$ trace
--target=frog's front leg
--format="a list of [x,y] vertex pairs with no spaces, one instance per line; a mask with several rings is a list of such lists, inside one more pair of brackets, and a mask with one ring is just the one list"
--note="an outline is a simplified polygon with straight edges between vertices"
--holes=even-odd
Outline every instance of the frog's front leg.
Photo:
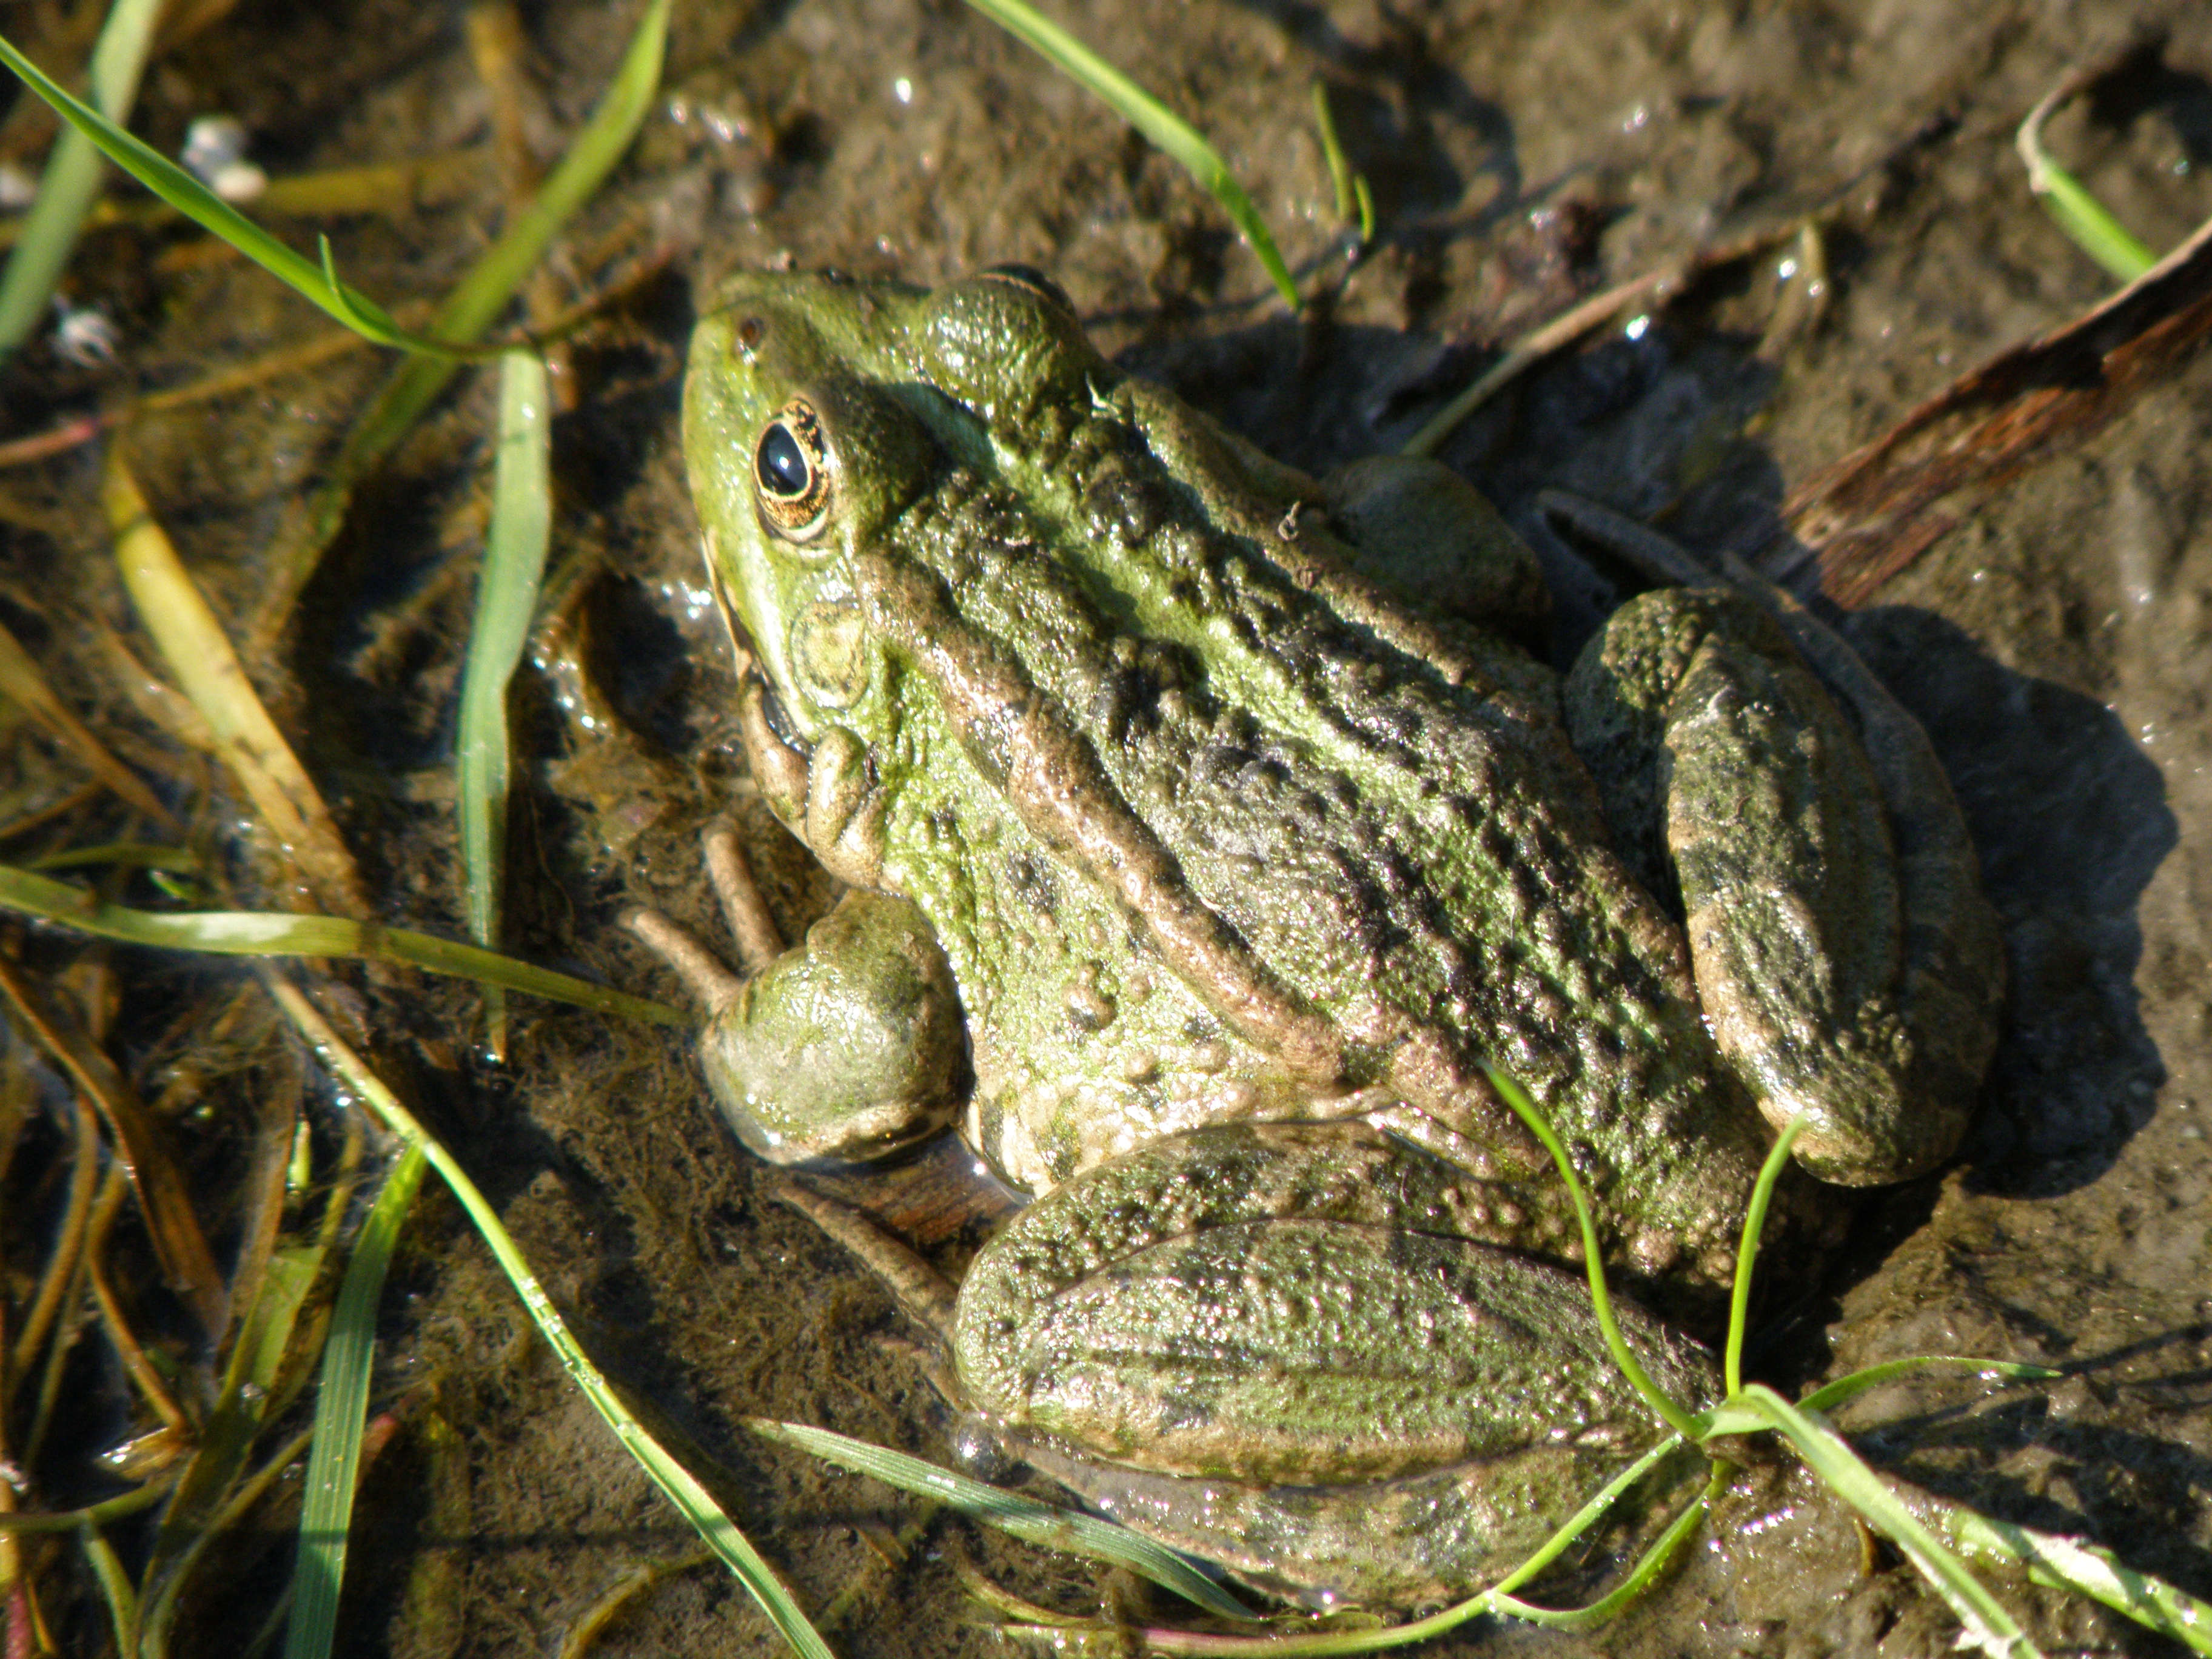
[[1567,713],[1575,744],[1598,777],[1616,838],[1658,885],[1677,880],[1700,999],[1720,1049],[1752,1086],[1771,1123],[1806,1119],[1796,1156],[1814,1175],[1848,1185],[1884,1183],[1924,1171],[1951,1154],[1963,1134],[1994,1045],[2003,967],[1996,920],[1980,890],[1963,825],[1923,732],[1833,636],[1847,716],[1784,630],[1791,618],[1741,590],[1701,586],[1653,590],[1624,605],[1585,650],[1567,684]]
[[[980,1253],[961,1288],[953,1333],[958,1380],[969,1406],[1036,1449],[1032,1462],[1133,1526],[1266,1584],[1400,1607],[1467,1591],[1530,1549],[1627,1458],[1664,1431],[1611,1361],[1582,1278],[1467,1237],[1492,1225],[1498,1197],[1462,1170],[1359,1121],[1217,1126],[1166,1139],[1109,1161],[1030,1206]],[[1621,1307],[1627,1339],[1665,1389],[1692,1407],[1716,1391],[1704,1352],[1632,1306]]]
[[699,1052],[712,1091],[732,1128],[753,1152],[777,1164],[869,1159],[935,1133],[956,1116],[965,1059],[964,1030],[950,966],[921,913],[906,900],[854,889],[812,927],[799,947],[785,950],[751,881],[732,832],[722,825],[706,836],[708,866],[748,972],[735,975],[704,945],[655,911],[633,914],[629,924],[684,977],[708,1012]]

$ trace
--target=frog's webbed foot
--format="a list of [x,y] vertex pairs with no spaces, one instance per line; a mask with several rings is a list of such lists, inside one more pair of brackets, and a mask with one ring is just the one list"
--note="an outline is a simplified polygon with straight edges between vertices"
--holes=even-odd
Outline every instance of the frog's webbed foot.
[[[2004,976],[2001,940],[1963,823],[1925,733],[1843,641],[1786,594],[1733,559],[1714,574],[1672,550],[1698,586],[1655,589],[1626,604],[1585,649],[1567,684],[1572,741],[1598,778],[1617,839],[1662,892],[1676,880],[1701,1000],[1717,1040],[1777,1127],[1805,1116],[1797,1158],[1817,1176],[1849,1185],[1887,1182],[1926,1170],[1952,1153],[1964,1133],[1994,1045]],[[1621,551],[1616,516],[1577,502],[1571,522]],[[1632,536],[1632,562],[1665,564],[1663,537]]]
[[964,1031],[950,966],[919,909],[905,900],[857,890],[848,892],[798,946],[787,951],[744,862],[733,834],[722,825],[707,836],[707,864],[747,972],[733,975],[708,947],[656,911],[636,911],[626,923],[685,980],[707,1008],[700,1057],[714,1097],[732,1129],[757,1154],[777,1164],[875,1158],[944,1127],[957,1110],[965,1048]]

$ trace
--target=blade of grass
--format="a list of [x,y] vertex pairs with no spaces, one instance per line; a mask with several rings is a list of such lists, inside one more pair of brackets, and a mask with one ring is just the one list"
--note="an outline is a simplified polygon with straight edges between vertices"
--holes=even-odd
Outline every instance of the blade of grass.
[[1973,1577],[1964,1563],[1915,1516],[1818,1413],[1803,1412],[1764,1385],[1753,1383],[1730,1403],[1747,1404],[1782,1432],[1815,1474],[1906,1557],[1962,1622],[1961,1645],[1976,1645],[1993,1659],[2040,1659],[2037,1649],[1990,1591]]
[[158,1478],[128,1492],[78,1510],[42,1513],[0,1513],[0,1533],[21,1534],[72,1531],[85,1524],[99,1526],[134,1515],[158,1503],[167,1493],[172,1482]]
[[66,1017],[46,986],[27,980],[11,960],[0,957],[0,996],[14,1007],[22,1024],[100,1114],[139,1201],[164,1277],[192,1309],[210,1340],[222,1332],[229,1311],[225,1287],[191,1200],[191,1188],[179,1160],[168,1122],[151,1111],[129,1080],[76,1021]]
[[[1528,1607],[1510,1593],[1532,1580],[1572,1545],[1599,1518],[1658,1465],[1686,1449],[1680,1437],[1669,1436],[1619,1473],[1556,1530],[1534,1553],[1493,1586],[1459,1603],[1399,1626],[1301,1636],[1236,1637],[1152,1628],[1144,1632],[1146,1648],[1161,1652],[1216,1656],[1220,1659],[1334,1659],[1337,1656],[1385,1650],[1440,1637],[1486,1613]],[[1707,1504],[1702,1499],[1680,1516],[1645,1559],[1649,1562],[1658,1550],[1679,1547],[1677,1529],[1702,1513]],[[1535,1610],[1571,1619],[1583,1610]]]
[[267,712],[215,614],[187,573],[139,490],[118,444],[111,448],[103,483],[103,497],[125,587],[179,684],[215,737],[220,756],[254,805],[265,830],[327,908],[361,919],[370,912],[356,866],[317,787]]
[[692,1018],[672,1007],[463,944],[416,932],[337,917],[285,913],[232,912],[155,913],[107,903],[94,892],[12,866],[0,866],[0,908],[16,910],[88,933],[137,945],[217,955],[252,957],[295,956],[393,962],[653,1024],[684,1026],[695,1023]]
[[1793,1117],[1784,1127],[1766,1157],[1757,1176],[1747,1208],[1736,1259],[1724,1358],[1724,1389],[1730,1397],[1741,1391],[1741,1352],[1748,1325],[1749,1304],[1759,1244],[1773,1190],[1806,1121],[1802,1115]]
[[1431,457],[1472,414],[1529,368],[1634,304],[1680,280],[1680,270],[1669,267],[1641,275],[1581,302],[1516,340],[1498,362],[1423,424],[1401,447],[1399,453],[1413,457]]
[[2212,1656],[2212,1606],[2153,1576],[2127,1567],[2102,1547],[2002,1521],[1939,1500],[1951,1539],[1970,1556],[2010,1566],[2025,1565],[2033,1581],[2089,1597],[2185,1645],[2197,1654]]
[[1288,307],[1295,313],[1301,305],[1295,283],[1270,233],[1246,193],[1203,136],[1110,64],[1021,0],[969,0],[969,4],[1029,46],[1110,106],[1153,144],[1184,167],[1223,208],[1260,261]]
[[202,860],[189,848],[154,843],[117,842],[57,851],[32,860],[25,867],[43,872],[54,870],[110,866],[128,868],[161,870],[174,873],[195,873],[202,868]]
[[[100,152],[86,136],[72,128],[63,131],[51,154],[39,191],[0,283],[0,361],[11,355],[36,332],[101,186]],[[89,76],[94,117],[119,123],[128,118],[163,0],[115,0],[93,51]]]
[[1359,246],[1364,248],[1373,240],[1375,222],[1372,197],[1364,176],[1352,170],[1337,131],[1325,82],[1315,81],[1312,94],[1316,125],[1333,186],[1338,219],[1357,226]]
[[[99,185],[99,157],[102,153],[170,205],[222,239],[342,323],[384,345],[444,356],[490,356],[498,348],[477,348],[412,333],[401,328],[380,306],[336,278],[324,238],[321,262],[310,261],[258,226],[177,165],[124,130],[106,112],[76,98],[43,73],[9,42],[0,38],[0,60],[63,118],[70,129],[57,148],[57,164],[71,145],[84,155],[88,183],[76,212],[80,222]],[[19,321],[13,313],[0,312],[0,351],[10,349],[34,327],[47,295],[41,293],[23,331],[10,341],[4,331]],[[12,284],[15,269],[38,249],[49,257],[27,224],[9,264],[8,281]],[[125,3],[149,13],[159,12],[158,0],[123,0]]]
[[[430,326],[434,336],[446,341],[473,340],[498,316],[568,219],[592,193],[629,145],[659,83],[671,0],[650,0],[608,91],[529,206],[515,217],[445,301]],[[266,649],[282,630],[299,593],[343,521],[355,485],[377,466],[441,392],[454,371],[450,361],[420,356],[402,365],[354,428],[333,465],[332,474],[309,504],[302,538],[283,555],[270,578],[270,592],[252,629],[256,649]]]
[[186,1601],[184,1593],[201,1563],[217,1543],[236,1539],[246,1519],[308,1450],[313,1427],[301,1430],[235,1482],[222,1502],[189,1537],[160,1584],[149,1593],[141,1593],[142,1615],[137,1646],[125,1650],[137,1659],[168,1659],[170,1634]]
[[1032,1500],[882,1446],[809,1425],[756,1419],[748,1425],[759,1436],[870,1476],[899,1490],[939,1501],[964,1515],[1034,1544],[1124,1566],[1218,1616],[1248,1621],[1255,1616],[1202,1572],[1187,1557],[1118,1523]]
[[339,1038],[298,989],[273,973],[267,978],[272,994],[320,1058],[376,1115],[389,1130],[421,1152],[459,1200],[561,1364],[633,1457],[726,1565],[786,1638],[806,1659],[832,1659],[830,1650],[765,1562],[699,1482],[659,1443],[631,1414],[576,1341],[483,1194],[447,1151]]
[[79,1540],[109,1613],[118,1652],[131,1651],[127,1644],[137,1620],[138,1602],[129,1576],[112,1547],[89,1519],[79,1522]]
[[1971,1371],[1989,1380],[2007,1382],[2045,1381],[2062,1377],[2063,1372],[2037,1364],[1966,1356],[1922,1355],[1878,1364],[1828,1382],[1798,1402],[1802,1408],[1828,1413],[1875,1387],[1905,1376],[1928,1370],[1955,1370]]
[[404,1221],[419,1187],[427,1158],[419,1146],[409,1146],[389,1173],[354,1245],[325,1348],[301,1522],[293,1599],[283,1659],[325,1659],[332,1646],[370,1382],[377,1313],[386,1273]]
[[[470,933],[478,944],[490,949],[499,944],[510,761],[507,695],[536,610],[549,545],[550,514],[550,453],[551,410],[544,363],[532,354],[512,353],[502,361],[501,406],[492,508],[481,581],[463,678],[458,750],[458,811]],[[504,1005],[496,988],[489,993],[488,1011],[492,1050],[504,1049]]]
[[237,1524],[289,1462],[306,1449],[307,1436],[254,1470],[251,1463],[261,1431],[289,1406],[275,1387],[319,1274],[322,1251],[310,1248],[272,1251],[254,1287],[240,1289],[234,1299],[252,1298],[239,1312],[216,1395],[158,1528],[141,1577],[141,1620],[138,1643],[124,1650],[143,1659],[161,1659],[186,1589],[212,1547]]
[[1656,1384],[1627,1346],[1613,1312],[1595,1224],[1583,1187],[1565,1149],[1540,1109],[1518,1084],[1494,1066],[1485,1064],[1484,1070],[1493,1088],[1548,1151],[1566,1185],[1580,1225],[1585,1249],[1585,1265],[1596,1316],[1614,1362],[1655,1413],[1677,1434],[1692,1442],[1699,1438],[1696,1419]]
[[2042,141],[2043,126],[2056,111],[2087,86],[2093,77],[2077,73],[2066,77],[2034,107],[2018,130],[2015,145],[2027,169],[2028,187],[2052,219],[2074,243],[2123,284],[2134,282],[2157,264],[2157,255],[2130,232],[2048,152]]
[[42,672],[4,625],[0,623],[0,694],[14,700],[52,736],[73,750],[105,786],[134,809],[173,828],[176,821],[151,791],[100,743],[52,690]]
[[1558,1630],[1582,1632],[1601,1628],[1642,1596],[1673,1565],[1694,1536],[1714,1501],[1725,1488],[1732,1472],[1728,1465],[1714,1462],[1705,1491],[1671,1521],[1621,1583],[1598,1600],[1577,1609],[1543,1608],[1495,1589],[1490,1598],[1497,1609],[1515,1618]]
[[40,1350],[58,1315],[66,1290],[78,1280],[78,1265],[88,1232],[95,1191],[100,1176],[101,1155],[97,1111],[80,1092],[73,1105],[74,1128],[69,1188],[59,1227],[54,1230],[54,1240],[27,1313],[20,1298],[10,1300],[15,1312],[11,1347],[0,1351],[0,1425],[10,1417],[15,1391],[25,1376],[33,1372]]

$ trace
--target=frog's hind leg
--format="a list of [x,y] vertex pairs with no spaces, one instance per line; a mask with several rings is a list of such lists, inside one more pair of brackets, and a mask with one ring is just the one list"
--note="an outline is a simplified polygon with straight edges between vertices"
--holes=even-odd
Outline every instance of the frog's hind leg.
[[1776,1125],[1806,1117],[1797,1157],[1816,1176],[1851,1185],[1900,1180],[1942,1161],[1961,1139],[1994,1045],[2003,965],[1996,919],[1980,890],[1972,847],[1925,733],[1840,640],[1773,586],[1736,565],[1727,586],[1662,588],[1630,600],[1586,647],[1567,684],[1573,742],[1597,775],[1616,836],[1665,896],[1677,882],[1703,1007],[1719,1044]]
[[[1511,1227],[1497,1188],[1359,1121],[1209,1126],[1109,1159],[1040,1199],[1000,1230],[968,1269],[954,1326],[961,1391],[993,1425],[1042,1449],[1037,1464],[1138,1529],[1284,1588],[1393,1605],[1465,1593],[1532,1548],[1613,1471],[1664,1431],[1611,1360],[1583,1276],[1498,1246]],[[1621,1330],[1662,1389],[1693,1410],[1716,1389],[1710,1357],[1632,1304],[1616,1302]]]

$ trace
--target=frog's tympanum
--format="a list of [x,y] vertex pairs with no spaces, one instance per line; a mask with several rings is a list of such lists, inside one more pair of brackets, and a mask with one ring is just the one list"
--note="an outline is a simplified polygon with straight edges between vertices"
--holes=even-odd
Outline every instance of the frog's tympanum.
[[[1990,1054],[2002,968],[1966,836],[1923,733],[1826,630],[1778,595],[1714,584],[1652,590],[1620,608],[1562,682],[1524,650],[1547,603],[1533,557],[1472,489],[1432,462],[1366,461],[1318,484],[1101,357],[1052,283],[1012,267],[935,291],[816,276],[741,278],[696,331],[684,440],[713,586],[752,662],[741,727],[758,788],[851,894],[799,945],[719,998],[703,1052],[717,1100],[746,1144],[777,1162],[865,1158],[960,1121],[972,1146],[1035,1201],[987,1244],[961,1285],[949,1334],[964,1402],[1058,1478],[1126,1522],[1285,1595],[1403,1607],[1462,1594],[1531,1547],[1657,1430],[1603,1352],[1562,1182],[1484,1079],[1488,1060],[1526,1086],[1572,1151],[1617,1276],[1676,1320],[1707,1326],[1773,1126],[1805,1117],[1798,1161],[1823,1182],[1864,1186],[1926,1171],[1956,1147]],[[1632,1307],[1629,1339],[1678,1398],[1710,1398],[1713,1368],[1697,1344]],[[1820,1230],[1816,1184],[1799,1176],[1777,1226]]]

